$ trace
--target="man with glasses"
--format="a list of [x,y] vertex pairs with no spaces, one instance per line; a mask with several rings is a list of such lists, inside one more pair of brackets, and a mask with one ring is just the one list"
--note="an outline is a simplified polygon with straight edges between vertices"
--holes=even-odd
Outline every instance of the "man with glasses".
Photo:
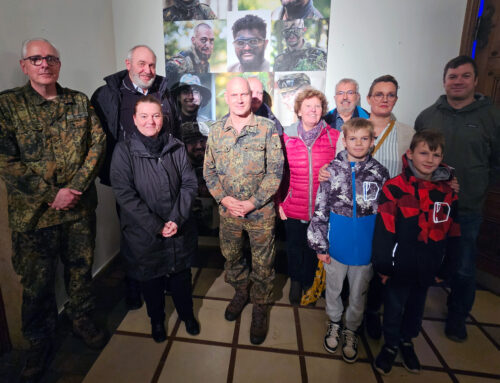
[[273,11],[271,16],[272,20],[284,20],[307,19],[322,19],[325,17],[313,6],[313,0],[281,0],[282,5],[277,8]]
[[327,123],[341,132],[344,123],[354,117],[369,118],[368,112],[359,105],[360,96],[359,93],[359,86],[356,80],[348,78],[343,78],[336,84],[334,97],[336,105],[336,108],[328,112],[324,118]]
[[57,309],[55,293],[55,282],[58,259],[64,264],[65,286],[69,299],[64,309],[72,321],[73,333],[84,340],[90,348],[101,349],[106,341],[106,335],[90,320],[90,312],[95,305],[91,290],[91,276],[95,241],[97,196],[94,180],[104,156],[106,140],[98,119],[87,97],[82,93],[62,87],[57,83],[61,66],[58,50],[47,40],[38,38],[24,41],[20,63],[22,71],[29,77],[26,85],[0,93],[0,175],[7,187],[9,211],[9,225],[12,231],[12,263],[23,284],[22,325],[23,334],[30,344],[27,361],[21,375],[21,381],[37,381],[42,376],[48,360],[57,320]]
[[239,62],[227,68],[229,72],[270,72],[270,67],[269,62],[264,58],[265,52],[268,42],[265,35],[267,34],[265,21],[259,17],[254,15],[248,15],[237,20],[232,27],[234,41],[233,44]]
[[287,48],[275,58],[273,69],[275,72],[280,71],[294,71],[298,70],[305,71],[309,71],[326,70],[326,64],[327,56],[324,50],[311,46],[311,44],[305,41],[304,36],[306,30],[303,19],[289,21],[284,21],[281,33],[286,42]]

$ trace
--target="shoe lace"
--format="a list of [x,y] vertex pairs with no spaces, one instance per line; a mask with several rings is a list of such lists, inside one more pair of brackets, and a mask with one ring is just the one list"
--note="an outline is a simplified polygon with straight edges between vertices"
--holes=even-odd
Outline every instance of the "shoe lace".
[[357,348],[358,338],[354,332],[347,330],[345,331],[344,332],[344,343],[348,346],[353,348]]
[[332,336],[337,337],[339,336],[340,325],[330,321],[328,324],[327,332],[327,336],[330,337]]

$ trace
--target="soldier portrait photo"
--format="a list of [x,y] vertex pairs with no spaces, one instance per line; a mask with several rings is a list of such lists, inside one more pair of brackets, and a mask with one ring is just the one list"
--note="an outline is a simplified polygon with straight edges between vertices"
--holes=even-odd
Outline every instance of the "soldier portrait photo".
[[210,6],[210,0],[205,0],[202,2],[198,0],[167,0],[166,5],[163,10],[163,19],[165,22],[194,20],[211,20],[218,18]]
[[330,12],[330,1],[328,0],[306,0],[281,0],[281,5],[274,9],[272,13],[272,20],[284,20],[307,19],[313,19],[318,20],[320,19],[329,18]]
[[273,72],[288,71],[307,71],[326,70],[327,56],[326,50],[328,37],[328,24],[327,20],[308,20],[299,19],[291,21],[273,21],[272,51],[272,55],[274,59]]

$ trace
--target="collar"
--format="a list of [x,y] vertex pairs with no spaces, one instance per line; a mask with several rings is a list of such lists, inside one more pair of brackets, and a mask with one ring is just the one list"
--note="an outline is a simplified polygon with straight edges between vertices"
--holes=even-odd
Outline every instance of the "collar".
[[132,92],[139,93],[145,95],[147,95],[150,91],[150,89],[146,90],[146,92],[145,92],[130,79],[130,77],[127,71],[127,75],[124,77],[122,82],[124,87],[128,90]]
[[31,85],[30,81],[28,79],[28,81],[24,87],[24,91],[28,98],[30,98],[32,102],[36,105],[41,105],[46,102],[50,102],[60,100],[64,95],[64,91],[62,87],[57,83],[56,84],[56,89],[58,97],[56,99],[50,100],[46,99],[39,94]]
[[[251,116],[248,123],[243,127],[242,131],[244,130],[247,132],[257,133],[257,125],[258,127],[257,120],[255,114],[251,113]],[[223,130],[227,132],[228,131],[233,128],[233,127],[230,115],[225,122],[224,127],[223,125]]]

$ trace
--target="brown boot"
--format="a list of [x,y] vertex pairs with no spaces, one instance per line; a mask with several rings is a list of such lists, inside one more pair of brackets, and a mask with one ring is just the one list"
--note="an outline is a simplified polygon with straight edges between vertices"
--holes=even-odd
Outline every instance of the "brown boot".
[[29,382],[38,382],[42,377],[44,373],[48,363],[51,350],[51,342],[48,340],[44,340],[36,343],[33,343],[28,351],[27,355],[27,359],[20,376],[20,382],[26,383]]
[[85,315],[80,317],[73,320],[73,334],[78,337],[83,339],[83,340],[88,347],[96,350],[101,349],[105,346],[106,342],[106,336],[103,330],[99,329],[90,318],[89,316]]
[[265,339],[267,334],[268,328],[268,305],[262,304],[253,304],[252,317],[250,332],[250,339],[251,343],[257,345],[262,343]]
[[231,321],[236,320],[241,313],[248,301],[249,295],[247,286],[243,288],[237,288],[234,297],[226,308],[224,316],[226,320]]

